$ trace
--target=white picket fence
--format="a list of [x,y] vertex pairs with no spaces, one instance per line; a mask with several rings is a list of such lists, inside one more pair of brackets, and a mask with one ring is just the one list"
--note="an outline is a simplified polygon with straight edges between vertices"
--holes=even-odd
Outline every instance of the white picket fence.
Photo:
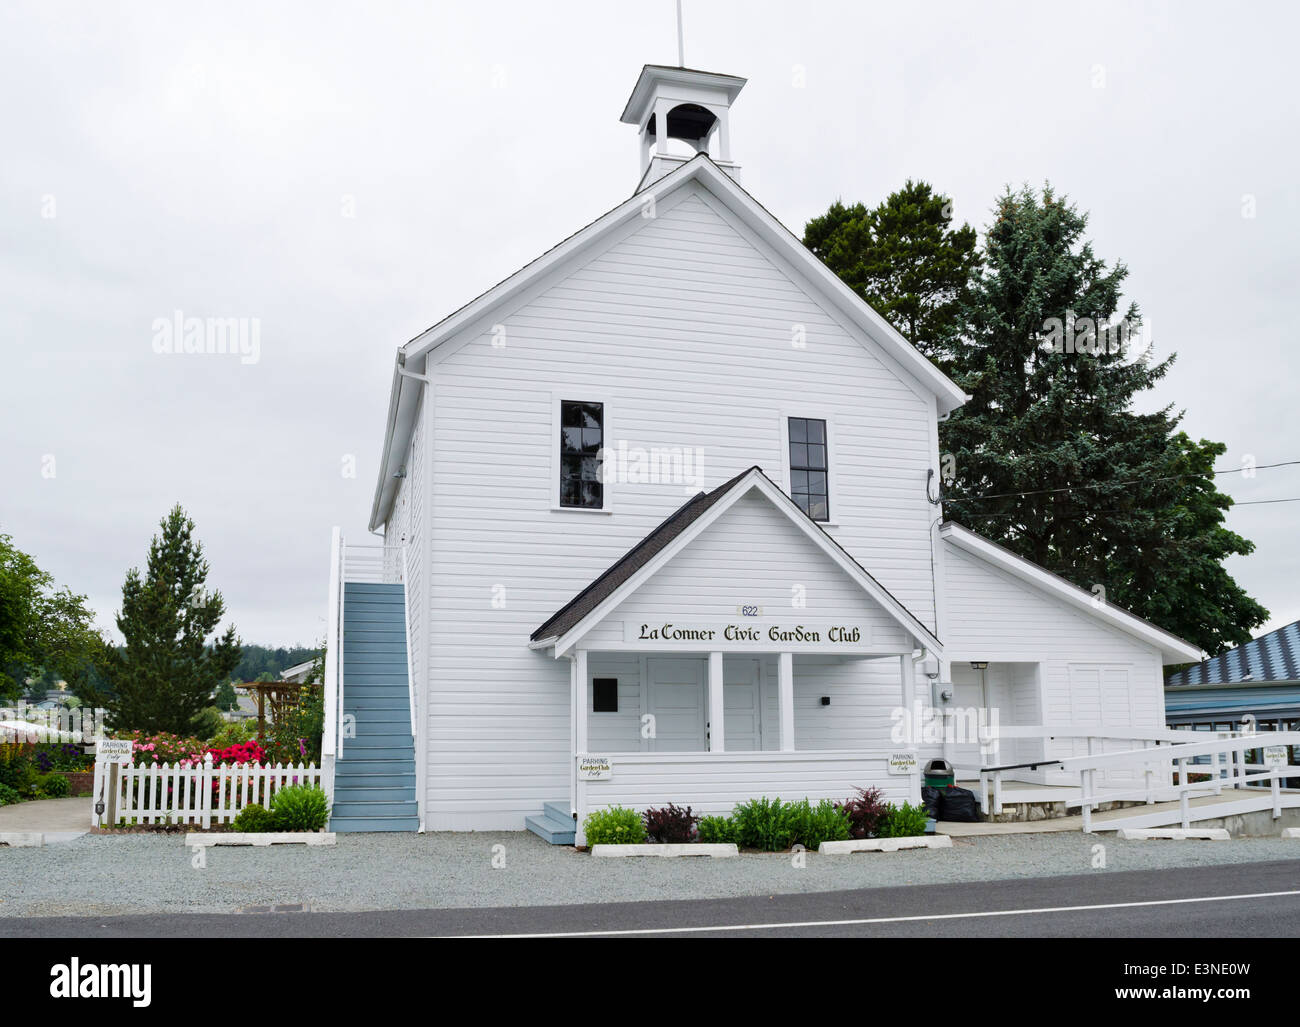
[[[247,805],[258,804],[268,809],[275,790],[295,784],[322,787],[322,771],[313,764],[261,766],[213,766],[210,755],[202,765],[185,767],[175,764],[118,767],[116,784],[116,816],[118,822],[145,824],[196,824],[206,829],[214,823],[229,823]],[[115,807],[108,793],[110,774],[106,764],[97,763],[95,768],[93,822],[96,826],[114,826],[108,823],[109,811]],[[101,800],[105,806],[102,814],[97,811]]]

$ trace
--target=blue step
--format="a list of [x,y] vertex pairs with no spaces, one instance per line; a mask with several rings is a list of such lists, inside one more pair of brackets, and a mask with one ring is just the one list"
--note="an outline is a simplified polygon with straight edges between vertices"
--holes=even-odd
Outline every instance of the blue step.
[[576,833],[573,821],[569,818],[567,823],[553,818],[547,815],[535,815],[526,817],[525,825],[528,830],[541,837],[550,844],[559,845],[571,845],[575,843]]
[[378,799],[350,800],[339,800],[336,795],[333,812],[334,817],[344,819],[361,819],[379,817],[401,817],[406,816],[419,818],[415,799],[389,801]]
[[570,824],[574,822],[569,801],[552,801],[543,803],[543,815],[563,823],[566,822]]
[[372,801],[379,802],[406,801],[416,801],[414,782],[395,786],[377,786],[369,785],[364,778],[354,779],[342,784],[336,777],[334,796],[337,810],[337,803]]
[[419,823],[417,815],[408,816],[379,816],[332,818],[328,830],[339,833],[380,832],[417,832]]
[[365,734],[358,732],[357,737],[345,739],[345,753],[350,752],[363,758],[374,756],[381,758],[402,758],[415,752],[412,738],[408,731],[400,734]]
[[418,831],[417,785],[409,706],[404,590],[401,584],[345,583],[341,650],[343,668],[344,713],[354,717],[356,736],[343,741],[343,756],[336,765],[330,829],[336,832]]
[[355,749],[348,748],[345,742],[344,757],[336,764],[336,776],[353,775],[376,775],[409,774],[414,775],[414,766],[404,758],[385,758],[383,754],[379,754],[366,750],[360,753]]

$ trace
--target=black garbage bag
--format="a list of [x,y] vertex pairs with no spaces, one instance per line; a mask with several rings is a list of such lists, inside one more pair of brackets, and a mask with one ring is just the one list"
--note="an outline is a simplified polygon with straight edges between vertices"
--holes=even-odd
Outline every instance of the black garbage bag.
[[980,818],[975,795],[972,790],[952,786],[941,790],[938,820],[952,822],[978,822]]
[[940,814],[942,799],[942,789],[932,786],[924,786],[921,790],[921,799],[929,818],[936,820],[940,819]]

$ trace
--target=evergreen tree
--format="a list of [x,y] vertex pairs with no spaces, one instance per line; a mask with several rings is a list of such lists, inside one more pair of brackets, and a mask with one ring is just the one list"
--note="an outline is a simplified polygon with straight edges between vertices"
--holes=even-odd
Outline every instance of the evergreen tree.
[[225,608],[220,592],[204,590],[209,567],[194,533],[194,525],[178,503],[160,523],[161,533],[152,539],[143,580],[137,568],[129,570],[123,588],[122,608],[116,622],[126,642],[112,651],[107,672],[115,692],[107,705],[114,728],[187,734],[193,729],[195,719],[209,704],[218,683],[227,678],[240,658],[240,644],[232,625],[210,644],[206,640],[216,629]]
[[1173,357],[1157,362],[1131,345],[1142,325],[1136,304],[1120,304],[1127,268],[1099,260],[1084,235],[1088,219],[1046,186],[1040,198],[1027,189],[1002,195],[981,251],[969,226],[953,229],[948,201],[926,184],[910,182],[873,210],[837,202],[806,226],[804,244],[973,397],[940,426],[941,448],[956,470],[945,495],[947,516],[1091,591],[1214,653],[1245,641],[1268,614],[1236,584],[1221,564],[1230,555],[1251,553],[1253,544],[1222,526],[1232,499],[1214,489],[1213,461],[1226,447],[1180,433],[1173,408],[1137,414],[1134,400],[1166,375]]
[[1135,413],[1133,400],[1165,376],[1174,358],[1154,362],[1148,350],[1137,355],[1132,344],[1142,323],[1136,304],[1121,308],[1121,290],[1128,271],[1121,262],[1108,267],[1084,237],[1088,218],[1047,186],[1040,198],[1027,188],[1001,197],[983,249],[986,267],[976,278],[965,317],[969,339],[957,355],[955,377],[972,398],[941,427],[941,445],[953,458],[955,473],[945,508],[950,517],[1077,584],[1127,608],[1211,652],[1245,641],[1268,614],[1236,585],[1220,564],[1230,554],[1251,552],[1252,544],[1222,527],[1223,513],[1232,501],[1214,488],[1211,460],[1225,448],[1209,442],[1194,443],[1176,430],[1181,417],[1168,406],[1153,413]]
[[238,707],[238,696],[232,684],[228,681],[218,685],[213,698],[214,705],[221,711],[229,711]]
[[963,310],[970,282],[979,264],[976,232],[969,225],[953,228],[950,199],[935,193],[929,183],[908,181],[876,208],[868,211],[861,203],[847,207],[837,200],[824,215],[807,222],[803,243],[925,355],[944,370],[948,370],[963,329]]

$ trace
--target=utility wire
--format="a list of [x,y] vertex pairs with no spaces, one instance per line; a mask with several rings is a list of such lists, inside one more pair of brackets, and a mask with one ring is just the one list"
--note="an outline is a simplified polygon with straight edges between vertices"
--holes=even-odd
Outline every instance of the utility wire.
[[[1150,478],[1131,479],[1127,481],[1086,484],[1020,492],[1013,492],[967,497],[940,498],[942,502],[956,503],[977,502],[1005,498],[1017,498],[1038,495],[1065,493],[1091,489],[1120,487],[1203,476],[1195,471],[1186,473]],[[1257,465],[1250,470],[1270,469],[1296,465],[1300,465],[1300,460],[1290,460],[1271,464]],[[1239,473],[1245,468],[1234,467],[1207,471],[1204,476],[1214,476],[1230,473]],[[1275,501],[1250,501],[1254,502],[1277,502]],[[1246,501],[1235,505],[1247,505]]]

